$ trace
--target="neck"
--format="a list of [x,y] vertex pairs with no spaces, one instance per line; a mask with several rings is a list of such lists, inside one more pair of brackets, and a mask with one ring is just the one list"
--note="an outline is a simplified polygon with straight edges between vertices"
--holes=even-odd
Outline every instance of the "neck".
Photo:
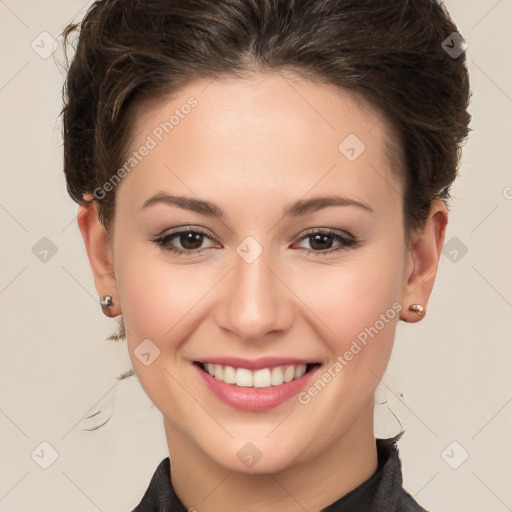
[[373,430],[373,410],[374,404],[372,399],[367,405],[348,430],[344,431],[328,449],[307,460],[299,461],[284,470],[275,473],[251,474],[233,471],[217,463],[165,420],[164,424],[171,462],[171,478],[174,491],[187,510],[196,510],[202,512],[236,512],[247,509],[248,502],[256,510],[265,510],[271,512],[303,512],[307,510],[321,510],[350,492],[371,477],[377,469],[378,461],[376,445]]

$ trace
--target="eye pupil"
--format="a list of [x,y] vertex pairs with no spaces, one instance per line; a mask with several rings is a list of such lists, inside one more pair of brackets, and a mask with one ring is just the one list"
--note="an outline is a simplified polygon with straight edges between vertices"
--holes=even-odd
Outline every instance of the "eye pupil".
[[318,234],[311,237],[311,247],[315,250],[321,251],[330,248],[332,240],[329,239],[332,238],[328,235]]
[[180,235],[180,242],[184,249],[189,250],[194,250],[201,246],[203,240],[204,234],[190,231],[187,231]]

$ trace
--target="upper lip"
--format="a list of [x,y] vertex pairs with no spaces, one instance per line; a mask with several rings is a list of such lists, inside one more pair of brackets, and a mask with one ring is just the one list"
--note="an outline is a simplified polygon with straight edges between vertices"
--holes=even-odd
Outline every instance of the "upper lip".
[[313,364],[317,363],[314,361],[296,358],[267,356],[256,359],[248,359],[237,357],[211,357],[203,359],[198,359],[197,362],[203,363],[218,364],[224,366],[231,366],[237,368],[243,368],[251,370],[257,370],[265,368],[271,368],[279,366],[302,365]]

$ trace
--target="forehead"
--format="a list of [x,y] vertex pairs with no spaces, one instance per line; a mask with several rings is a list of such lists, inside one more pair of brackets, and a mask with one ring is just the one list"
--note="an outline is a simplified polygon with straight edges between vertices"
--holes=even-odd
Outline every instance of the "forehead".
[[249,190],[254,201],[277,194],[293,197],[336,189],[340,192],[365,195],[364,201],[376,201],[387,195],[396,195],[399,186],[395,172],[390,168],[389,147],[390,128],[382,112],[354,92],[326,84],[314,82],[291,73],[254,73],[243,78],[225,77],[193,81],[171,96],[142,109],[134,125],[128,155],[146,145],[151,147],[123,179],[117,191],[139,206],[151,194],[166,187],[193,195],[214,195],[219,189],[242,198],[244,190]]

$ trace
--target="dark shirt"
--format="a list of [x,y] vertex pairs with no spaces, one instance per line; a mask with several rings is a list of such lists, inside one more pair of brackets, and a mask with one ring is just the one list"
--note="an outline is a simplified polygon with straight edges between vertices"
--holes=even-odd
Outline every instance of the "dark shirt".
[[[386,439],[377,438],[376,442],[378,458],[378,467],[374,474],[367,480],[332,504],[323,509],[322,512],[426,512],[402,486],[401,462],[398,453],[397,442],[403,433],[403,431],[394,437]],[[176,495],[171,484],[170,469],[170,460],[168,456],[158,466],[140,503],[132,512],[188,512]]]

